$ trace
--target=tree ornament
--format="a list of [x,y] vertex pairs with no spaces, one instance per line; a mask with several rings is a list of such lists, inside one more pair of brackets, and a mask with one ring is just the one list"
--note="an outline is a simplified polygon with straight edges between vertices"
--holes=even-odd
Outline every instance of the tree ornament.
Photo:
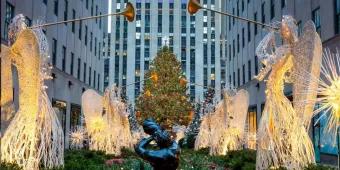
[[180,85],[182,86],[186,86],[187,82],[186,78],[185,77],[181,77],[180,80]]
[[150,90],[146,90],[145,93],[146,96],[149,97],[151,96],[151,94]]
[[156,72],[154,72],[151,74],[151,78],[153,82],[153,83],[157,83],[158,81],[158,76]]

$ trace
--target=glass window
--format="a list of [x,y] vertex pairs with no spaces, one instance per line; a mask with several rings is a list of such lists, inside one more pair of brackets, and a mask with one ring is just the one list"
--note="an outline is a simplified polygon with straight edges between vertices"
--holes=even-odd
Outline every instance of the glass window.
[[79,21],[79,24],[78,37],[80,41],[82,37],[82,21]]
[[340,33],[340,0],[335,0],[336,2],[335,9],[336,7],[335,14],[335,28],[336,26],[335,30],[335,33],[338,34]]
[[254,62],[255,66],[255,75],[259,74],[258,73],[258,58],[259,57],[255,56],[255,64]]
[[[65,6],[64,17],[65,22],[68,18],[68,1],[66,0],[64,1],[65,5],[64,3]],[[66,22],[65,25],[67,24]]]
[[[258,31],[257,26],[257,24],[254,24],[254,35],[257,35]],[[255,12],[254,15],[254,20],[257,21],[257,12]]]
[[[76,15],[76,13],[74,9],[72,11],[72,19],[75,19]],[[72,31],[74,34],[75,30],[75,22],[72,22]]]
[[275,16],[275,0],[270,0],[270,10],[271,18],[272,20]]
[[58,15],[58,0],[54,0],[54,13],[57,17]]
[[71,52],[71,59],[70,70],[70,74],[73,75],[74,63],[74,53]]
[[80,81],[80,75],[81,63],[81,59],[80,58],[76,59],[78,60],[77,63],[78,61],[77,66],[77,77]]
[[281,8],[284,8],[286,5],[286,0],[281,0]]
[[83,72],[84,70],[83,75],[83,82],[86,83],[86,74],[87,70],[86,72],[87,67],[85,62],[84,61],[83,68]]
[[252,76],[251,71],[251,60],[248,60],[248,81],[250,81]]
[[320,7],[316,8],[316,9],[312,11],[312,19],[315,25],[316,29],[316,30],[319,34],[321,37],[321,24],[320,11]]
[[70,118],[70,129],[71,131],[76,129],[77,126],[81,125],[81,106],[76,104],[71,103]]
[[[55,99],[52,99],[52,106],[53,108],[56,112],[58,118],[63,130],[64,134],[64,136],[65,136],[66,129],[66,113],[67,103],[63,101]],[[67,138],[64,138],[64,139],[65,140]]]
[[6,2],[6,8],[5,21],[4,34],[4,38],[7,39],[8,37],[8,28],[10,24],[11,20],[14,16],[14,6],[12,5],[8,2]]
[[257,107],[255,106],[251,107],[250,107],[248,111],[248,134],[248,148],[252,149],[256,149],[256,139],[257,123]]
[[56,64],[57,52],[57,40],[53,38],[52,43],[52,63],[55,67]]

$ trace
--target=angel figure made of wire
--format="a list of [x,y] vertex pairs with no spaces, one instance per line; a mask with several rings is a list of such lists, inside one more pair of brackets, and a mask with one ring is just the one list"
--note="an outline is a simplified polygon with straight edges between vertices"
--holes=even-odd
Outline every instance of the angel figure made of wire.
[[89,89],[84,92],[82,96],[82,105],[84,112],[86,127],[86,131],[89,136],[89,143],[90,149],[95,150],[102,150],[110,154],[120,155],[121,148],[132,148],[133,144],[133,140],[131,135],[128,117],[129,113],[127,110],[125,103],[121,102],[120,91],[115,85],[107,88],[104,93],[103,97],[94,90]]
[[[275,31],[270,31],[259,44],[256,50],[257,55],[263,64],[265,66],[256,77],[260,81],[268,76],[266,83],[266,101],[259,126],[257,137],[258,142],[257,151],[256,169],[263,169],[283,167],[290,169],[303,169],[304,166],[315,162],[313,145],[308,133],[308,129],[313,113],[314,103],[316,96],[316,92],[318,85],[312,78],[320,76],[320,71],[322,51],[322,47],[320,38],[315,30],[314,22],[310,21],[306,22],[303,29],[303,35],[298,37],[296,21],[290,16],[283,16],[280,26],[280,33],[283,44],[278,47],[275,43]],[[285,83],[292,83],[293,89],[293,105],[284,93]],[[298,77],[304,77],[304,79],[298,79]]]
[[247,112],[249,104],[249,96],[247,91],[242,89],[238,91],[234,89],[224,91],[224,98],[216,106],[214,112],[206,114],[203,118],[200,129],[199,133],[195,142],[195,150],[202,148],[209,147],[211,155],[225,155],[228,151],[233,150],[237,150],[241,149],[245,141],[245,127]]

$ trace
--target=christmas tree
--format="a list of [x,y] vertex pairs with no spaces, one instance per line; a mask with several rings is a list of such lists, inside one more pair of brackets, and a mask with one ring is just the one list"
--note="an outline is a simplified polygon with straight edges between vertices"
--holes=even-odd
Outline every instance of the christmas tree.
[[140,121],[150,117],[154,119],[164,127],[169,129],[173,124],[183,125],[187,125],[192,118],[193,114],[193,109],[188,96],[186,93],[187,88],[186,85],[187,82],[185,78],[182,74],[181,65],[174,54],[170,51],[168,47],[163,47],[158,53],[151,64],[150,70],[146,73],[145,78],[144,87],[144,91],[138,99],[136,103],[137,116]]

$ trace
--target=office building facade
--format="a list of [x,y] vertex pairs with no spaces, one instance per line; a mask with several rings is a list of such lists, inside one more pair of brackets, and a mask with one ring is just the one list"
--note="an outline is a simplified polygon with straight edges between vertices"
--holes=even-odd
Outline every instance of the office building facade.
[[[110,59],[107,61],[109,69],[107,85],[116,84],[124,89],[124,94],[132,105],[142,91],[143,87],[144,74],[149,70],[150,64],[160,48],[165,45],[171,49],[181,63],[183,73],[186,77],[188,81],[188,92],[192,101],[202,101],[205,93],[210,87],[220,92],[223,82],[221,78],[221,56],[223,52],[221,37],[221,31],[220,16],[206,11],[201,11],[191,17],[187,11],[187,0],[182,0],[178,1],[172,0],[160,0],[156,1],[146,0],[134,0],[131,1],[136,8],[136,18],[135,22],[129,23],[120,16],[113,17],[111,23],[111,34]],[[112,12],[117,12],[123,10],[127,0],[112,0]],[[202,0],[201,3],[210,8],[221,9],[221,1],[216,0]],[[135,82],[140,83],[131,84]]]

